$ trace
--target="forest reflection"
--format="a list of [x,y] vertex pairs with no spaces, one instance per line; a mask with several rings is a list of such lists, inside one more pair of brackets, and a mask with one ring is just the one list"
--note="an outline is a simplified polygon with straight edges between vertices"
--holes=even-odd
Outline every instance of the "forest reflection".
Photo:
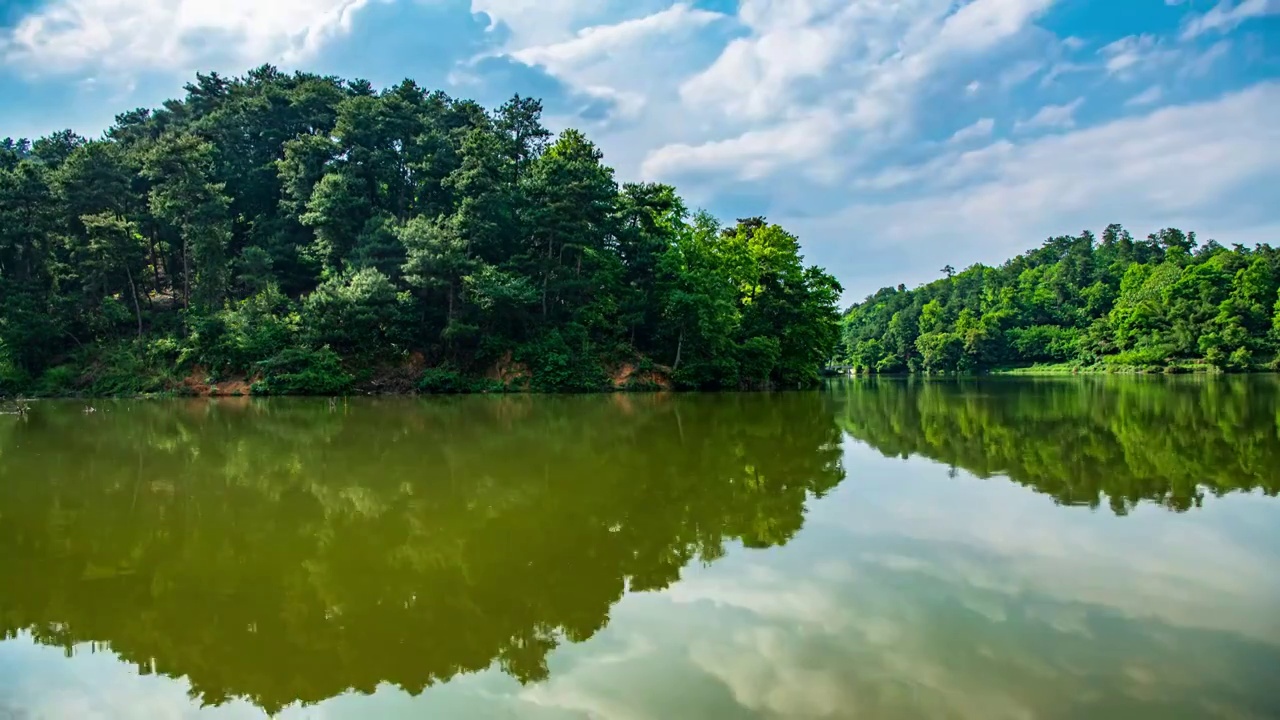
[[920,455],[985,478],[1000,476],[1053,497],[1059,504],[1109,508],[1122,516],[1142,502],[1154,502],[1178,512],[1201,506],[1206,496],[1258,490],[1272,497],[1280,493],[1280,377],[1268,376],[1158,377],[1098,376],[1051,378],[990,378],[959,380],[872,378],[849,381],[838,388],[843,402],[838,423],[851,436],[890,456]]
[[625,593],[666,589],[688,563],[715,561],[731,542],[759,549],[785,544],[802,528],[806,501],[829,491],[844,479],[835,393],[797,393],[768,395],[537,397],[533,396],[341,401],[227,399],[100,403],[91,415],[74,403],[40,403],[25,420],[6,417],[0,427],[0,632],[68,649],[90,642],[114,652],[141,672],[188,678],[193,697],[213,706],[241,697],[269,712],[391,683],[413,694],[458,675],[496,665],[523,683],[547,677],[547,656],[559,643],[585,641],[607,624],[611,608]]

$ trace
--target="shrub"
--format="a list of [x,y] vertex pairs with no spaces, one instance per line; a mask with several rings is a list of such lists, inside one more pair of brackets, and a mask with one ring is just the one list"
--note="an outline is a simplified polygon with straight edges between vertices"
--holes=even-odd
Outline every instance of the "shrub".
[[770,383],[772,374],[778,363],[781,353],[780,344],[777,339],[766,337],[752,337],[741,344],[738,350],[740,379],[742,383],[757,387],[767,387]]
[[418,383],[417,387],[420,392],[434,394],[453,394],[499,392],[505,390],[505,386],[499,381],[482,378],[468,377],[449,365],[426,369]]
[[188,352],[179,360],[193,359],[215,373],[230,372],[247,372],[256,364],[273,357],[295,344],[299,319],[290,302],[276,286],[271,285],[249,298],[227,306],[215,313],[194,319],[192,336],[188,342]]
[[99,396],[129,395],[157,390],[160,384],[150,371],[142,355],[144,345],[140,340],[137,344],[124,342],[100,346],[91,362],[87,363],[88,370],[83,377],[84,389],[92,395]]
[[80,374],[74,366],[69,364],[64,364],[47,369],[41,376],[36,385],[36,393],[42,395],[61,395],[70,394],[76,391]]
[[609,379],[598,361],[582,351],[575,352],[573,347],[580,347],[585,344],[585,335],[579,326],[569,325],[566,330],[574,342],[572,347],[565,339],[560,330],[550,330],[537,340],[521,347],[515,355],[517,361],[527,364],[532,374],[531,389],[541,392],[594,392],[609,388]]
[[700,357],[692,357],[673,372],[672,381],[679,390],[704,390],[737,389],[740,385],[738,359],[726,353]]
[[1022,328],[1012,328],[1006,333],[1009,344],[1023,359],[1038,362],[1067,362],[1081,355],[1081,345],[1088,343],[1079,329],[1048,325],[1041,325]]
[[16,395],[29,386],[30,378],[14,364],[5,353],[4,347],[0,344],[0,396]]
[[326,346],[318,350],[303,348],[290,348],[282,351],[270,359],[256,364],[263,378],[253,386],[254,393],[269,395],[340,395],[349,391],[354,381],[353,376],[345,371],[337,354]]
[[1165,366],[1171,353],[1171,347],[1156,345],[1149,345],[1122,352],[1106,358],[1105,363],[1112,366],[1132,366],[1146,368],[1159,368]]
[[305,330],[310,340],[318,345],[330,345],[345,354],[366,354],[397,342],[396,328],[402,326],[403,308],[408,301],[408,295],[398,294],[395,287],[385,275],[373,268],[365,268],[333,277],[321,284],[304,302]]

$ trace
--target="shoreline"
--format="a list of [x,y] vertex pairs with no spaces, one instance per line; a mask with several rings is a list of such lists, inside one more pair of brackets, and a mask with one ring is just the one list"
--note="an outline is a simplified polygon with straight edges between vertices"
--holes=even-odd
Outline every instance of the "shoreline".
[[1187,363],[1158,367],[1122,366],[1097,365],[1087,366],[1067,365],[1040,365],[1024,367],[997,368],[976,372],[931,373],[923,372],[879,373],[857,373],[836,377],[861,378],[889,377],[896,378],[974,378],[996,376],[1007,377],[1094,376],[1105,375],[1128,376],[1165,376],[1182,375],[1205,376],[1259,375],[1280,373],[1280,369],[1261,367],[1227,371],[1200,363]]

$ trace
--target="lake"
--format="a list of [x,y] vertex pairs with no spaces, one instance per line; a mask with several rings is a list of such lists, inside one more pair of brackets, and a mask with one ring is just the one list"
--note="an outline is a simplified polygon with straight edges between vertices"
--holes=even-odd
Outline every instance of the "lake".
[[1260,377],[842,380],[815,392],[751,394],[111,401],[34,403],[30,416],[0,419],[0,719],[127,718],[482,718],[584,719],[775,718],[1139,719],[1280,718],[1280,379]]

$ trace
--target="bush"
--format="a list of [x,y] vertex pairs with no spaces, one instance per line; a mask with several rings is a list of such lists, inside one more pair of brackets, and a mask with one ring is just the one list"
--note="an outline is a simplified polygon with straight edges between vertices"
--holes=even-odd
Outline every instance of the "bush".
[[36,384],[36,393],[40,395],[50,395],[54,396],[70,394],[76,391],[80,374],[75,366],[69,364],[65,364],[49,368],[43,373]]
[[349,391],[355,378],[343,369],[339,356],[326,346],[318,350],[303,348],[290,348],[282,351],[268,360],[258,363],[257,367],[263,378],[253,386],[253,393],[268,395],[341,395]]
[[8,354],[4,344],[0,340],[0,396],[14,395],[18,394],[29,385],[29,377],[16,364]]
[[255,364],[273,357],[295,344],[299,319],[290,302],[275,285],[270,285],[258,294],[234,304],[230,304],[213,314],[195,318],[186,356],[182,360],[193,359],[215,373],[234,372],[248,372]]
[[368,354],[394,344],[399,340],[397,328],[403,327],[403,308],[408,301],[408,295],[398,294],[395,287],[387,277],[374,268],[365,268],[333,277],[321,284],[304,302],[305,331],[310,341],[317,344],[330,345],[346,355]]
[[418,392],[433,394],[457,394],[499,392],[505,390],[505,386],[499,381],[480,378],[468,377],[448,365],[425,370],[417,386]]
[[84,377],[85,391],[96,396],[110,396],[129,395],[153,392],[163,390],[171,374],[167,371],[164,352],[149,347],[150,343],[142,339],[131,342],[123,342],[101,346],[92,361],[84,365],[89,368]]
[[756,387],[768,387],[771,382],[771,376],[778,363],[781,353],[780,344],[776,338],[762,337],[753,337],[742,343],[738,349],[740,381],[744,384]]
[[1252,367],[1253,361],[1253,355],[1251,351],[1244,347],[1240,347],[1231,353],[1227,361],[1227,368],[1233,371],[1247,371]]
[[1145,368],[1162,368],[1167,364],[1167,360],[1173,351],[1170,347],[1154,345],[1132,349],[1106,358],[1105,363],[1111,366],[1131,366]]
[[706,357],[693,357],[682,363],[672,376],[672,380],[676,388],[683,390],[712,390],[737,389],[740,385],[738,360],[728,353],[711,355]]
[[1022,328],[1011,328],[1006,334],[1009,345],[1014,348],[1021,359],[1036,362],[1066,362],[1077,358],[1082,352],[1082,345],[1088,345],[1079,329],[1048,325],[1041,325]]
[[[559,330],[551,330],[534,342],[521,347],[515,355],[517,361],[525,363],[532,373],[531,388],[539,392],[592,392],[601,391],[609,387],[609,379],[598,361],[586,356],[586,352],[575,352]],[[579,326],[570,325],[566,329],[577,348],[585,343],[585,335]]]

